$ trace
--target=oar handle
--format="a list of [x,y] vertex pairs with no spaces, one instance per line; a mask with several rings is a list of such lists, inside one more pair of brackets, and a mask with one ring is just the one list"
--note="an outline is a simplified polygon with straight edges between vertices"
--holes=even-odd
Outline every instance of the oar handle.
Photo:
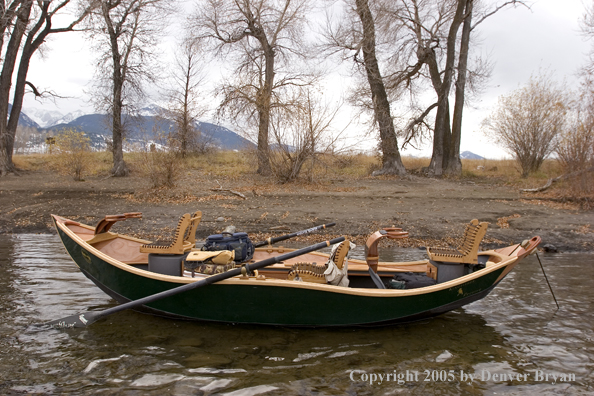
[[273,238],[269,238],[265,241],[254,244],[254,247],[260,247],[272,244],[298,236],[306,234],[323,229],[331,227],[337,224],[333,222],[331,223],[325,224],[314,227],[304,230],[298,231],[294,233],[289,234]]

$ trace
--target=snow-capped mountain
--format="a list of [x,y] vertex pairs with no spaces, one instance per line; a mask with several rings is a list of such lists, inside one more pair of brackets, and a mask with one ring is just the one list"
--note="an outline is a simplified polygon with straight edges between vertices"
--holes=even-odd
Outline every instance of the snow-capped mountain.
[[65,115],[59,111],[53,110],[49,110],[34,108],[27,108],[22,110],[22,114],[24,114],[37,123],[39,127],[43,128],[47,128],[59,124],[66,124],[72,121],[85,114],[82,110],[78,110],[69,113]]
[[78,111],[71,112],[63,116],[62,117],[51,124],[46,125],[46,127],[49,126],[60,124],[66,124],[86,114],[82,111],[80,110],[76,110]]
[[155,104],[151,104],[139,110],[138,115],[148,117],[157,116],[162,114],[166,110],[165,109]]
[[[18,123],[20,126],[27,127],[39,128],[39,124],[34,120],[28,116],[28,115],[21,111],[19,115],[19,119]],[[8,107],[8,116],[10,116],[10,113],[12,109],[12,106],[9,102]]]
[[[148,139],[152,141],[161,138],[160,133],[166,134],[173,129],[173,122],[166,118],[162,118],[167,111],[154,103],[141,109],[132,117],[124,113],[123,120],[127,127],[126,141],[131,144],[142,143]],[[108,115],[95,113],[89,115],[79,111],[70,114],[57,122],[42,129],[41,132],[54,135],[64,129],[69,128],[85,132],[91,140],[94,147],[99,148],[105,146],[106,139],[109,140],[111,133],[109,129]],[[215,147],[231,150],[255,147],[253,143],[224,127],[210,123],[197,121],[196,125],[204,137]],[[67,116],[71,116],[75,119],[68,121]],[[80,116],[74,118],[79,112]]]
[[57,124],[60,119],[65,116],[63,114],[57,111],[48,110],[33,108],[24,108],[21,113],[25,114],[31,119],[37,123],[40,127],[44,128],[53,125]]
[[463,159],[470,159],[481,160],[486,158],[469,151],[465,151],[460,154],[460,158]]

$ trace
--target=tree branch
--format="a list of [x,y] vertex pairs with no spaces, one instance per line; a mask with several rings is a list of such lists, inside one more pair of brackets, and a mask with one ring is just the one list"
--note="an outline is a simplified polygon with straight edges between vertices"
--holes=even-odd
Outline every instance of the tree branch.
[[558,176],[559,177],[549,179],[545,185],[541,187],[529,189],[520,189],[520,192],[541,192],[551,187],[553,183],[570,178],[575,177],[588,172],[594,172],[594,166],[582,170],[569,173]]
[[517,0],[509,0],[498,6],[493,10],[492,11],[487,13],[477,20],[471,28],[471,30],[472,30],[486,19],[509,5],[513,5],[515,6],[518,4],[524,6],[528,9],[532,9],[523,1]]

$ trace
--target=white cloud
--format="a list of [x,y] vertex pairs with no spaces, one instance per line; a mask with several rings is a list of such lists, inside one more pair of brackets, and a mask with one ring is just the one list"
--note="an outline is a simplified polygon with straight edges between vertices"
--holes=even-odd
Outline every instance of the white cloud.
[[[506,154],[487,140],[480,131],[480,124],[496,103],[498,97],[511,91],[526,83],[532,74],[537,74],[541,69],[551,71],[558,80],[565,81],[569,89],[577,87],[576,71],[586,60],[586,53],[591,45],[580,36],[579,23],[584,8],[580,0],[540,0],[533,3],[530,10],[523,7],[505,9],[485,21],[478,28],[481,39],[481,53],[489,54],[494,62],[493,73],[485,93],[470,107],[466,107],[464,115],[462,151],[469,150],[491,158],[498,158]],[[49,43],[45,58],[36,56],[31,65],[29,79],[41,88],[49,89],[69,99],[58,99],[55,106],[50,100],[39,104],[31,95],[26,96],[25,107],[42,107],[66,113],[81,109],[89,112],[93,111],[86,93],[94,73],[95,58],[84,35],[79,33],[59,33]],[[431,155],[430,143],[421,153]],[[362,127],[355,124],[353,134],[360,133]],[[369,139],[369,147],[375,146],[373,139]],[[170,39],[166,45],[173,45]]]

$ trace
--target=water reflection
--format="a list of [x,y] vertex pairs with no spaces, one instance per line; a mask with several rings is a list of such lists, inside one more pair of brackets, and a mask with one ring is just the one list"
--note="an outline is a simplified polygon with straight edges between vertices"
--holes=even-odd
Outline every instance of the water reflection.
[[[80,274],[55,236],[22,235],[14,237],[0,237],[0,293],[2,314],[0,364],[0,392],[151,395],[174,394],[229,394],[233,395],[276,394],[427,394],[515,394],[539,392],[545,394],[587,393],[592,390],[593,320],[591,315],[594,293],[589,285],[594,273],[592,255],[552,255],[542,258],[562,309],[555,314],[556,308],[536,261],[531,258],[522,264],[485,299],[464,308],[430,320],[406,325],[373,329],[293,329],[174,321],[131,312],[118,313],[87,328],[65,331],[40,329],[31,325],[89,309],[105,309],[114,302]],[[576,380],[568,383],[535,380],[536,369],[546,373],[574,373]],[[384,249],[383,254],[409,255],[408,259],[422,258],[422,252],[414,250],[400,251]],[[494,380],[491,374],[509,374],[512,378]],[[373,381],[372,375],[385,375]],[[453,369],[453,380],[447,376]]]

